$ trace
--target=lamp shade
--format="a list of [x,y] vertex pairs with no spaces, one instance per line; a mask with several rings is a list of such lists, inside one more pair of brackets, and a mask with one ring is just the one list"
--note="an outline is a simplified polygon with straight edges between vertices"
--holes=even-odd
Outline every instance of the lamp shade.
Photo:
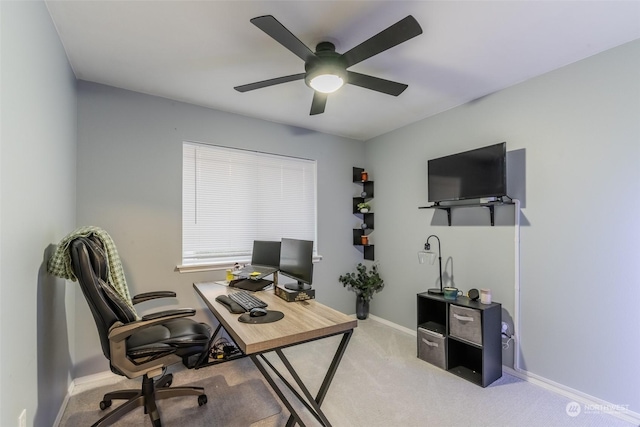
[[436,258],[436,253],[431,251],[419,251],[418,254],[418,259],[420,264],[424,264],[427,260],[432,266],[435,262]]
[[432,288],[428,289],[428,293],[432,294],[436,294],[440,295],[443,294],[443,286],[442,263],[442,254],[441,250],[440,239],[435,235],[430,235],[424,245],[424,250],[418,251],[418,259],[420,264],[424,264],[428,260],[433,265],[435,261],[436,257],[436,253],[431,250],[431,246],[429,242],[430,238],[435,238],[438,243],[438,251],[437,255],[439,263],[439,288]]

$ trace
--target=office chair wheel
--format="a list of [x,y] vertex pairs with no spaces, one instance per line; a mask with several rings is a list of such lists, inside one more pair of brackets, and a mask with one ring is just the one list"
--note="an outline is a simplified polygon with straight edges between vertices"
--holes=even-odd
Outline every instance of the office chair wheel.
[[202,406],[207,403],[208,400],[206,395],[203,394],[198,396],[198,402],[199,406]]
[[104,410],[108,408],[112,405],[112,401],[110,400],[102,400],[99,405],[101,410]]

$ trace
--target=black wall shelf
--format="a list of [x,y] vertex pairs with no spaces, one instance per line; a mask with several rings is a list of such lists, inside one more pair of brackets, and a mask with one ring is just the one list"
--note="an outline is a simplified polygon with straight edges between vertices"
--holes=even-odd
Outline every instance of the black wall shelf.
[[495,206],[514,205],[515,203],[511,201],[493,201],[491,202],[474,202],[455,204],[442,205],[437,203],[433,205],[429,206],[423,206],[418,209],[434,209],[445,210],[447,213],[448,221],[448,225],[451,226],[451,213],[452,209],[459,208],[466,208],[479,207],[488,208],[490,215],[490,219],[491,227],[495,225]]
[[374,182],[369,180],[363,181],[362,177],[363,168],[353,167],[352,178],[353,183],[361,184],[362,188],[361,195],[360,197],[353,197],[352,206],[352,210],[353,214],[360,218],[365,225],[366,223],[366,228],[353,229],[353,245],[357,247],[362,247],[363,255],[364,259],[369,260],[374,260],[375,258],[374,245],[369,244],[365,245],[362,244],[362,236],[367,235],[367,236],[374,230],[374,216],[373,212],[361,213],[356,206],[360,203],[364,203],[370,200],[374,197]]

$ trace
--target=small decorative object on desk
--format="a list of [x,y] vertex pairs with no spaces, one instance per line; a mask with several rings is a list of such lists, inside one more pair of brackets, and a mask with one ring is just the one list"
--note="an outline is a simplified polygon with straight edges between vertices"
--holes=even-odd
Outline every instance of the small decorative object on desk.
[[357,207],[360,213],[368,213],[371,206],[367,203],[358,203]]
[[446,299],[455,301],[456,300],[458,296],[462,295],[462,291],[461,291],[454,287],[445,287],[443,288],[444,298]]
[[384,281],[379,275],[377,263],[367,272],[367,267],[359,262],[356,268],[356,272],[350,272],[343,275],[339,276],[339,280],[346,288],[355,292],[357,296],[356,305],[356,313],[358,319],[363,320],[367,318],[369,313],[369,301],[373,298],[373,294],[381,291],[384,286]]
[[492,296],[491,291],[490,289],[481,289],[480,292],[480,302],[483,304],[491,304],[492,300]]
[[368,174],[367,172],[363,170],[361,173],[361,180],[364,182],[368,181]]

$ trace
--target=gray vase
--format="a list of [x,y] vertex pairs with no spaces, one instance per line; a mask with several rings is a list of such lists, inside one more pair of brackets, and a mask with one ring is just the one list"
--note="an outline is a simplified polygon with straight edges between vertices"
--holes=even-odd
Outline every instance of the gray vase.
[[367,319],[369,312],[369,300],[367,300],[361,295],[357,295],[356,304],[356,313],[357,317],[359,320],[363,320]]

